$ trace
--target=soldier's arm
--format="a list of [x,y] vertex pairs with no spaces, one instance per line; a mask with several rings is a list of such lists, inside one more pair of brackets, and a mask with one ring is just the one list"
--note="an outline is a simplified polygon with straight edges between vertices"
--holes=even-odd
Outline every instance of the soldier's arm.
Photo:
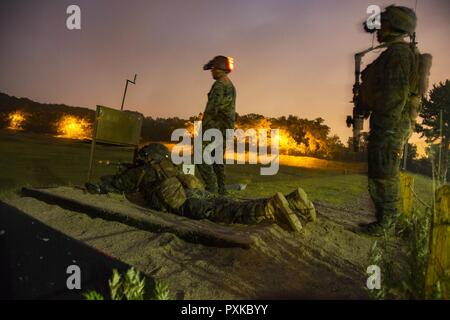
[[220,124],[220,129],[234,128],[235,114],[233,99],[233,94],[230,93],[229,90],[232,90],[232,86],[225,82],[219,81],[218,80],[218,84],[220,84],[220,91],[221,91],[219,99],[217,101],[217,118]]
[[216,81],[211,90],[208,100],[207,106],[204,112],[208,114],[207,123],[204,123],[204,125],[210,128],[217,128],[218,122],[217,124],[217,119],[219,115],[219,111],[223,100],[224,92],[224,86],[222,82]]
[[221,129],[230,129],[234,128],[235,116],[235,111],[234,106],[232,101],[232,97],[225,97],[218,111],[219,111],[219,118],[224,127],[224,128]]
[[140,170],[141,172],[140,167],[133,167],[126,169],[118,173],[113,177],[113,181],[112,183],[115,188],[122,192],[128,193],[134,191],[139,176]]
[[214,85],[211,92],[208,102],[208,105],[210,105],[210,109],[213,115],[217,117],[220,110],[223,104],[224,90],[225,90],[224,85],[221,81],[217,81]]

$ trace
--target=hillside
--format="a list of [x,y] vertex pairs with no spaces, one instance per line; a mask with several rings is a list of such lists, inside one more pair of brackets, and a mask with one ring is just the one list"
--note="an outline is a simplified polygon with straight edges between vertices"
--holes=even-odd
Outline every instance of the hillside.
[[63,115],[71,115],[88,120],[90,122],[94,122],[95,111],[84,107],[76,107],[63,104],[52,104],[36,102],[27,98],[19,98],[5,94],[0,92],[0,129],[9,126],[9,116],[11,113],[18,112],[22,113],[26,119],[22,125],[22,130],[31,132],[40,133],[57,134],[57,128],[56,124]]

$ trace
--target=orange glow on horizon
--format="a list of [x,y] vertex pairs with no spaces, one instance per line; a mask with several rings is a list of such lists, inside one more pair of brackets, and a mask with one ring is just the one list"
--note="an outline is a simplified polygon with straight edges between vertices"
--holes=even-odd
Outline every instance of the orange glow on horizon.
[[[271,129],[278,129],[279,151],[280,155],[300,154],[305,155],[310,151],[314,152],[319,148],[319,144],[316,140],[314,136],[309,132],[306,133],[305,137],[308,141],[308,145],[303,143],[299,143],[293,138],[291,134],[287,129],[283,128],[276,128],[269,119],[263,119],[252,125],[258,133],[264,129],[269,135]],[[274,138],[268,136],[267,139],[266,146],[270,148],[271,142],[271,138]],[[238,126],[236,127],[245,130],[250,129]]]
[[92,130],[91,127],[91,123],[85,119],[70,115],[64,115],[57,124],[58,137],[61,137],[75,139],[81,139],[90,138]]
[[[311,152],[317,151],[320,147],[320,142],[310,132],[306,132],[305,137],[307,141],[307,145],[304,143],[298,143],[286,128],[276,128],[269,119],[263,119],[246,126],[237,124],[235,130],[242,129],[244,132],[249,129],[254,129],[256,133],[255,141],[258,139],[259,133],[264,130],[267,132],[267,139],[265,146],[270,149],[272,137],[270,135],[271,129],[278,129],[279,153],[285,155],[290,155],[294,154],[301,155],[305,155]],[[193,122],[189,122],[186,128],[192,138],[198,136],[199,133]],[[201,121],[203,115],[201,113],[194,121]],[[249,140],[249,137],[245,138]]]
[[17,130],[23,130],[23,128],[22,127],[26,119],[25,115],[23,112],[19,111],[16,111],[9,114],[8,118],[10,122],[8,128],[8,129]]

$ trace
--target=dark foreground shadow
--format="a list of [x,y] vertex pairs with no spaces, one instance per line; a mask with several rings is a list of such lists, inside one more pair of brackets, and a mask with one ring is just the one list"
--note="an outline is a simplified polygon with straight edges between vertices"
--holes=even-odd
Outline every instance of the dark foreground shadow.
[[[130,266],[86,245],[75,239],[69,237],[58,231],[47,226],[17,209],[0,202],[0,299],[84,299],[82,293],[94,289],[109,297],[108,281],[114,268],[118,269],[121,273],[126,271]],[[66,282],[69,276],[66,269],[71,265],[77,265],[81,271],[81,289],[68,290]]]

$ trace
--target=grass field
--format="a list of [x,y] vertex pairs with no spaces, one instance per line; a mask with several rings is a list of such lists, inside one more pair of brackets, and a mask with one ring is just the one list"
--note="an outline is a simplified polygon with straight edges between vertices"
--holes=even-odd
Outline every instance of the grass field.
[[[0,165],[1,170],[0,181],[0,197],[3,198],[24,186],[83,185],[87,178],[90,144],[77,140],[63,139],[50,136],[5,130],[0,132],[0,148],[1,152]],[[298,187],[303,187],[312,200],[339,206],[350,207],[362,197],[367,197],[367,176],[361,173],[362,164],[328,161],[303,157],[297,159],[281,157],[281,164],[288,163],[293,166],[281,165],[278,174],[274,176],[260,176],[258,165],[229,165],[226,169],[227,183],[245,183],[248,187],[243,191],[231,191],[232,195],[244,198],[252,198],[271,195],[278,191],[286,193]],[[129,162],[132,157],[132,151],[117,147],[97,146],[96,160],[109,160],[113,162]],[[428,203],[431,198],[431,180],[417,174],[415,188],[417,193]],[[97,165],[94,171],[93,180],[98,179],[101,175],[113,173],[117,168],[113,165]]]

